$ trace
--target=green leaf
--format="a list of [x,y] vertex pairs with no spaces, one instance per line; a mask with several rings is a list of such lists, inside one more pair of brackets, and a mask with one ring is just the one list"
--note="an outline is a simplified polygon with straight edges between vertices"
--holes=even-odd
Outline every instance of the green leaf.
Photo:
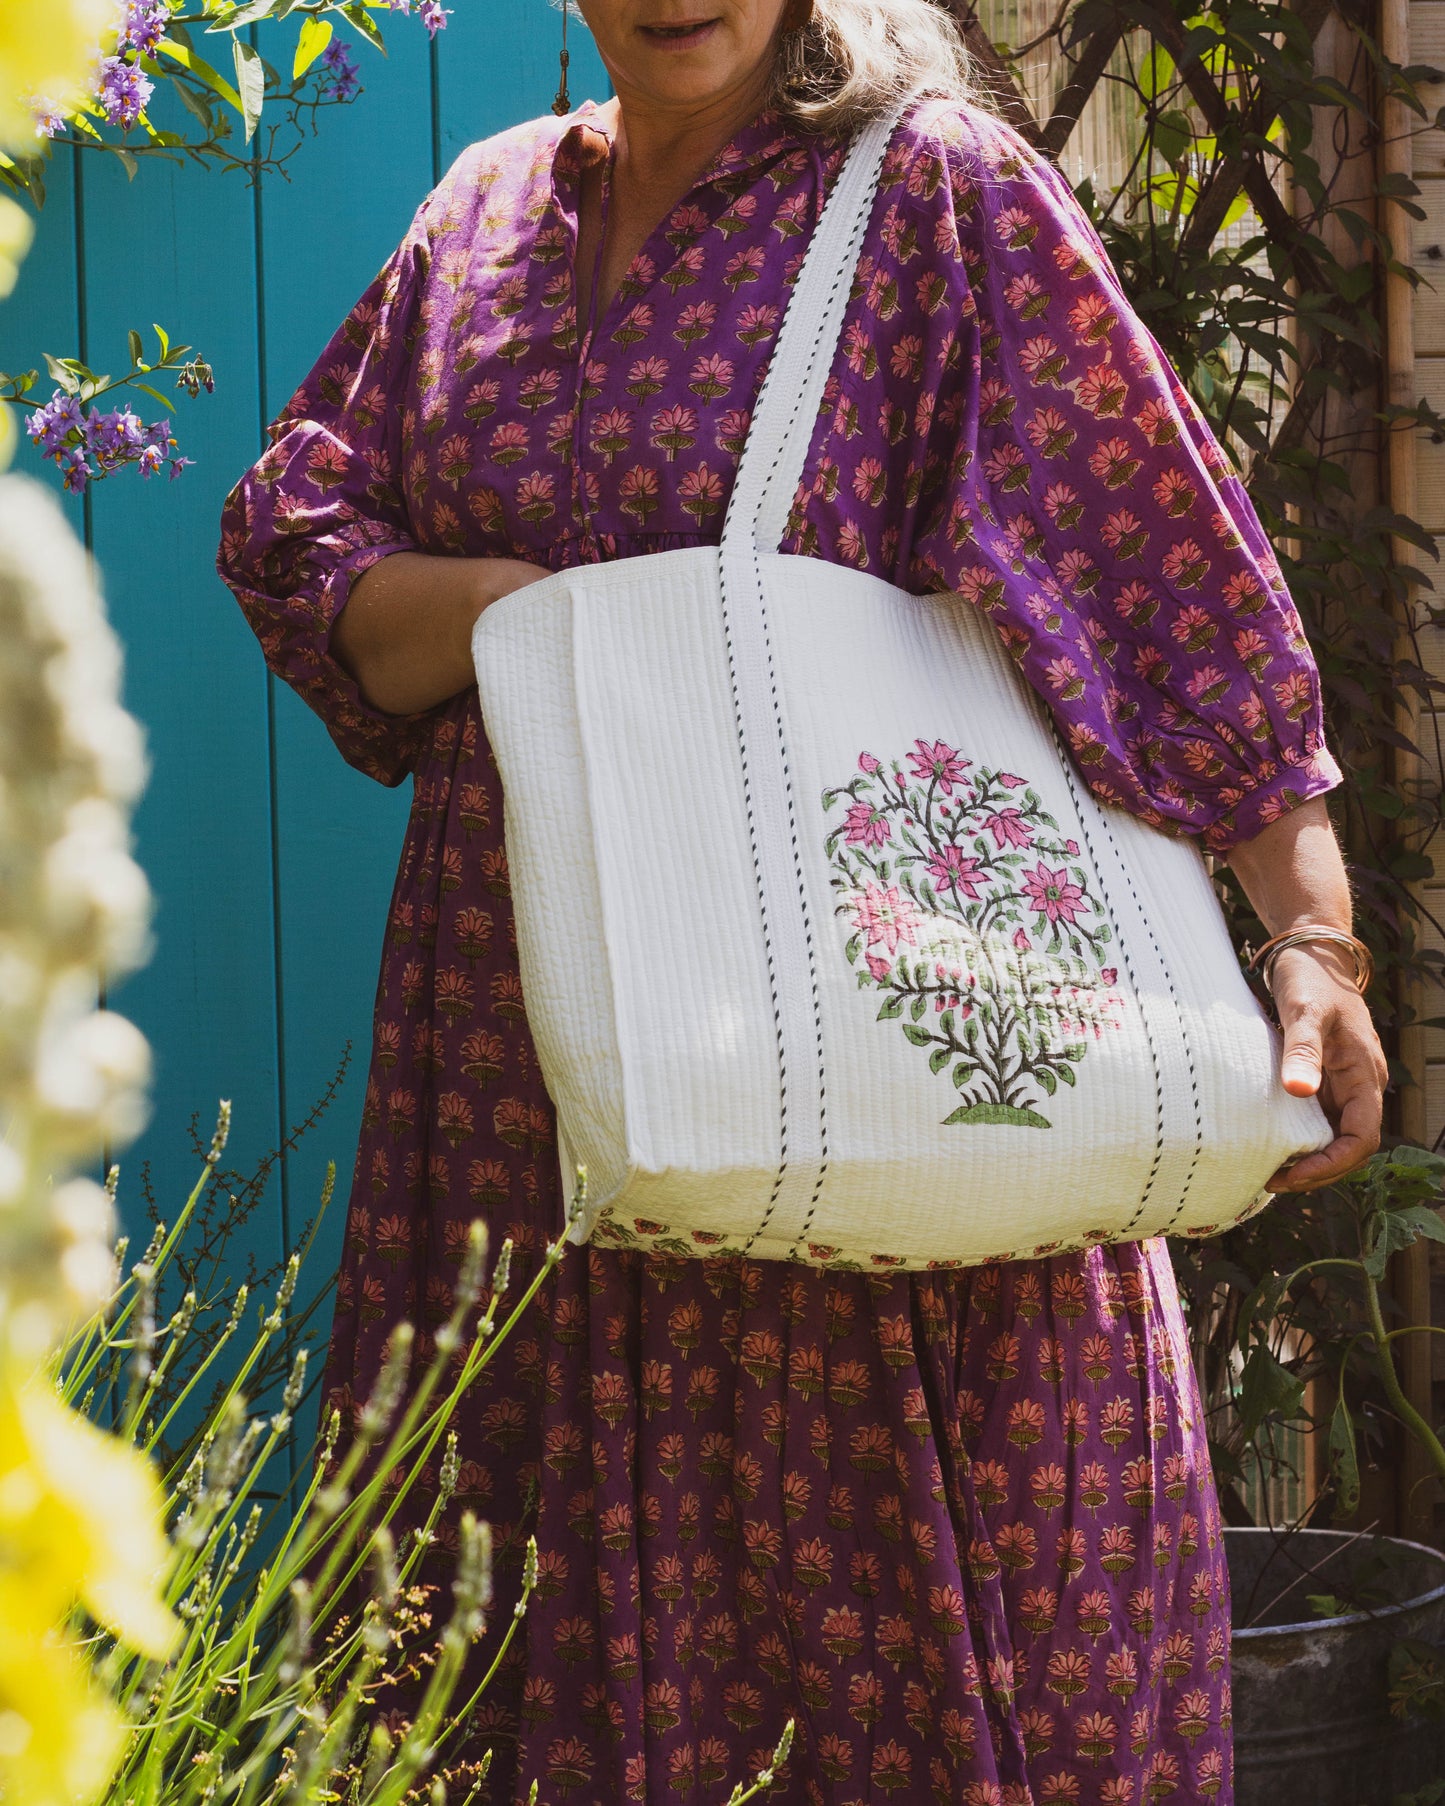
[[1431,1183],[1438,1188],[1445,1179],[1445,1157],[1429,1149],[1407,1144],[1392,1149],[1387,1157],[1390,1168],[1397,1175],[1417,1174],[1428,1178]]
[[1237,1403],[1242,1435],[1247,1443],[1252,1440],[1267,1417],[1274,1417],[1283,1422],[1291,1422],[1301,1414],[1305,1388],[1304,1382],[1287,1370],[1276,1358],[1265,1343],[1256,1343],[1249,1354],[1241,1380]]
[[927,1046],[931,1044],[933,1037],[930,1030],[920,1027],[913,1023],[904,1023],[903,1028],[906,1037],[913,1044],[919,1046]]
[[[1050,1067],[1044,1066],[1037,1069],[1034,1075],[1049,1095],[1056,1094],[1058,1086],[1058,1079]],[[1066,1067],[1064,1071],[1070,1071]]]
[[121,146],[115,145],[107,145],[110,151],[121,163],[126,172],[128,180],[133,180],[139,168],[138,160],[133,153]]
[[138,368],[144,368],[144,347],[140,334],[132,328],[128,333],[128,345],[132,365]]
[[952,1080],[956,1087],[961,1089],[971,1080],[978,1070],[976,1065],[961,1062],[953,1069]]
[[244,135],[247,143],[252,139],[262,113],[265,94],[265,73],[263,61],[252,45],[238,37],[233,42],[233,46],[238,92],[240,97],[245,127]]
[[948,1063],[951,1057],[951,1050],[946,1046],[941,1046],[934,1049],[930,1057],[930,1069],[935,1074],[939,1073]]
[[927,997],[920,995],[914,998],[910,1008],[911,1021],[916,1022],[924,1015],[927,1005]]
[[1360,1497],[1360,1479],[1354,1423],[1343,1392],[1336,1403],[1331,1419],[1327,1443],[1328,1456],[1336,1484],[1336,1518],[1350,1517],[1358,1508]]
[[334,29],[330,21],[309,17],[303,22],[293,64],[293,79],[300,80],[327,48],[334,34]]
[[1072,1087],[1076,1085],[1077,1079],[1072,1065],[1064,1065],[1057,1068],[1057,1075],[1060,1080]]
[[1316,1618],[1325,1619],[1348,1615],[1350,1608],[1347,1603],[1332,1594],[1306,1594],[1306,1601]]
[[1158,116],[1154,123],[1153,143],[1156,153],[1166,162],[1172,165],[1180,163],[1191,149],[1194,135],[1191,120],[1186,113],[1178,109],[1169,109]]
[[[44,359],[52,380],[67,394],[77,394],[80,388],[83,374],[75,365],[73,360],[59,359],[48,353],[44,353]],[[84,371],[83,376],[89,376],[90,372]]]
[[1404,1210],[1393,1212],[1396,1222],[1415,1230],[1415,1240],[1420,1236],[1439,1242],[1445,1242],[1445,1226],[1435,1209],[1426,1205],[1416,1205]]
[[172,36],[162,40],[157,49],[185,69],[239,113],[244,113],[241,98],[236,89],[228,82],[208,63],[197,55],[189,46]]
[[888,997],[881,1006],[878,1012],[877,1020],[892,1020],[897,1018],[902,1014],[903,1004],[902,998],[896,994]]
[[385,44],[381,33],[358,0],[351,0],[348,4],[342,6],[338,9],[343,17],[370,43],[385,55]]
[[1156,99],[1160,94],[1169,90],[1176,80],[1176,66],[1170,54],[1156,43],[1144,58],[1139,68],[1137,86],[1139,94],[1149,100]]
[[133,387],[148,395],[161,404],[167,411],[172,413],[176,411],[173,402],[161,392],[150,385],[145,383],[134,383]]
[[169,355],[170,343],[167,332],[159,324],[153,323],[153,329],[157,336],[161,350],[162,360]]
[[266,18],[276,10],[277,0],[246,0],[235,13],[231,14],[223,23],[213,24],[206,29],[211,33],[234,30]]
[[187,110],[209,137],[214,129],[214,120],[209,104],[205,97],[184,81],[172,80],[171,85],[173,90]]

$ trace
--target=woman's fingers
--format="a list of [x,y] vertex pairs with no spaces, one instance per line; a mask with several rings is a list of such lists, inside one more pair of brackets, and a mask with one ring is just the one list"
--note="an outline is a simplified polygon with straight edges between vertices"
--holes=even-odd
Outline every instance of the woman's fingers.
[[1311,998],[1299,999],[1282,1008],[1285,1043],[1282,1071],[1287,1088],[1295,1095],[1309,1095],[1318,1089],[1336,1137],[1326,1148],[1303,1156],[1279,1171],[1268,1184],[1275,1191],[1306,1191],[1334,1182],[1366,1161],[1379,1148],[1386,1067],[1377,1037],[1362,1000],[1352,993],[1332,1009],[1323,1009]]
[[1284,1025],[1284,1041],[1281,1074],[1285,1089],[1295,1096],[1310,1096],[1318,1092],[1322,1083],[1324,1064],[1323,1015],[1311,1001],[1295,1006]]

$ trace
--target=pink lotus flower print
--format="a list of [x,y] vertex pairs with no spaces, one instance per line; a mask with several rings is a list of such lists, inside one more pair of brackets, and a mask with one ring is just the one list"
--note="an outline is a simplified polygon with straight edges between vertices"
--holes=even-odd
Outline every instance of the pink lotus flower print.
[[1106,339],[1117,323],[1117,314],[1106,296],[1100,292],[1081,297],[1069,311],[1068,322],[1075,336],[1087,343],[1096,344]]
[[1124,1016],[1125,1002],[1115,988],[1118,967],[1102,965],[1113,932],[1091,894],[1078,840],[1062,831],[1026,776],[977,766],[951,743],[920,737],[904,755],[887,763],[865,750],[850,781],[823,794],[824,812],[841,811],[825,838],[837,914],[848,927],[846,954],[861,988],[882,994],[877,1020],[897,1023],[908,1043],[927,1051],[932,1074],[951,1078],[955,1106],[944,1120],[950,1125],[1051,1127],[1042,1102],[1078,1085],[1074,1067]]
[[666,384],[669,374],[669,366],[666,360],[655,356],[638,360],[630,368],[625,388],[627,393],[640,402],[647,400],[661,391]]
[[1232,613],[1247,616],[1262,612],[1267,602],[1267,596],[1263,585],[1253,573],[1246,571],[1230,574],[1222,586],[1222,594],[1226,605]]
[[1121,372],[1111,364],[1100,364],[1089,368],[1076,385],[1075,394],[1080,405],[1098,419],[1122,417],[1128,397],[1127,383]]
[[1039,228],[1037,220],[1023,207],[1008,207],[1000,210],[995,217],[994,225],[997,236],[1008,251],[1015,251],[1026,248],[1037,234]]
[[1066,483],[1051,484],[1045,491],[1043,505],[1046,513],[1060,528],[1067,529],[1073,527],[1083,516],[1083,503],[1076,490]]
[[1060,411],[1053,407],[1040,407],[1025,424],[1025,434],[1029,441],[1044,458],[1054,458],[1064,455],[1077,439],[1077,432]]
[[1031,847],[1033,843],[1033,831],[1024,818],[1023,809],[999,809],[995,815],[984,815],[983,824],[992,836],[995,847]]
[[1170,547],[1161,562],[1164,575],[1180,588],[1194,588],[1199,586],[1210,567],[1210,562],[1198,544],[1192,540],[1185,540]]
[[1013,441],[1004,441],[984,462],[984,470],[988,480],[1003,492],[1027,488],[1031,475],[1031,469],[1024,449]]
[[1100,530],[1102,539],[1122,562],[1140,556],[1148,541],[1148,534],[1138,516],[1128,509],[1120,509],[1107,516]]
[[1069,881],[1063,867],[1054,872],[1041,862],[1034,870],[1024,876],[1024,889],[1031,906],[1053,923],[1061,920],[1071,922],[1076,919],[1085,900],[1082,887]]
[[1033,318],[1046,311],[1049,304],[1049,295],[1037,277],[1030,274],[1022,274],[1010,280],[1005,286],[1004,297],[1009,307],[1023,319]]
[[1045,335],[1040,335],[1026,341],[1018,353],[1020,366],[1036,386],[1056,385],[1066,365],[1066,357],[1053,339]]
[[850,844],[874,847],[883,845],[891,839],[892,831],[888,816],[865,802],[858,802],[849,810],[845,822],[846,838]]
[[1131,481],[1139,470],[1141,461],[1132,451],[1128,441],[1121,438],[1112,438],[1101,442],[1091,454],[1089,460],[1089,471],[1111,488],[1118,488]]
[[1313,688],[1307,674],[1302,671],[1295,671],[1283,680],[1274,684],[1272,690],[1276,700],[1284,710],[1288,719],[1294,721],[1301,719],[1309,710],[1313,701]]
[[930,744],[920,739],[915,742],[915,750],[906,756],[914,776],[925,782],[936,781],[946,797],[952,797],[955,787],[965,784],[965,774],[971,762],[941,741]]
[[895,886],[869,884],[853,907],[856,928],[868,947],[881,944],[891,953],[896,953],[900,943],[915,945],[919,914],[911,901]]
[[938,890],[950,890],[973,899],[980,895],[980,886],[983,881],[982,870],[979,860],[965,854],[958,846],[948,845],[932,856],[927,868]]

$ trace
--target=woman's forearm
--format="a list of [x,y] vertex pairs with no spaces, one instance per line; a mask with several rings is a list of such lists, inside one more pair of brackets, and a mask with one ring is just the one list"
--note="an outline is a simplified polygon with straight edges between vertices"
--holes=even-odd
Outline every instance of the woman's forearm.
[[1323,798],[1313,798],[1231,850],[1228,858],[1250,901],[1271,936],[1307,923],[1321,923],[1349,931],[1352,921],[1352,903],[1345,865]]
[[475,682],[470,646],[474,621],[491,602],[549,574],[544,569],[517,560],[447,557],[401,551],[380,561],[358,579],[332,630],[331,649],[371,706],[387,714],[410,715],[432,708]]

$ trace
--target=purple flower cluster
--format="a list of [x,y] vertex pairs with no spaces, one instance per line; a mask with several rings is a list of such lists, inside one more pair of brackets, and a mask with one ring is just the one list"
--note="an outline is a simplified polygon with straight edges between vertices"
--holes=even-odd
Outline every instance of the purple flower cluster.
[[105,118],[112,124],[128,129],[135,124],[154,92],[154,84],[136,67],[118,56],[104,58],[101,67],[98,100]]
[[419,17],[432,37],[445,28],[450,12],[440,4],[440,0],[390,0],[391,10]]
[[45,457],[52,459],[63,473],[66,490],[82,493],[90,482],[134,463],[147,479],[169,462],[172,479],[194,461],[175,455],[176,442],[165,419],[147,427],[127,406],[106,414],[86,413],[77,397],[59,390],[25,422],[27,434]]
[[126,0],[117,51],[123,53],[129,50],[140,56],[152,56],[166,32],[170,16],[170,8],[166,0]]
[[323,90],[333,100],[343,103],[351,103],[361,91],[359,71],[345,45],[339,40],[332,40],[320,58],[323,74],[320,82]]

